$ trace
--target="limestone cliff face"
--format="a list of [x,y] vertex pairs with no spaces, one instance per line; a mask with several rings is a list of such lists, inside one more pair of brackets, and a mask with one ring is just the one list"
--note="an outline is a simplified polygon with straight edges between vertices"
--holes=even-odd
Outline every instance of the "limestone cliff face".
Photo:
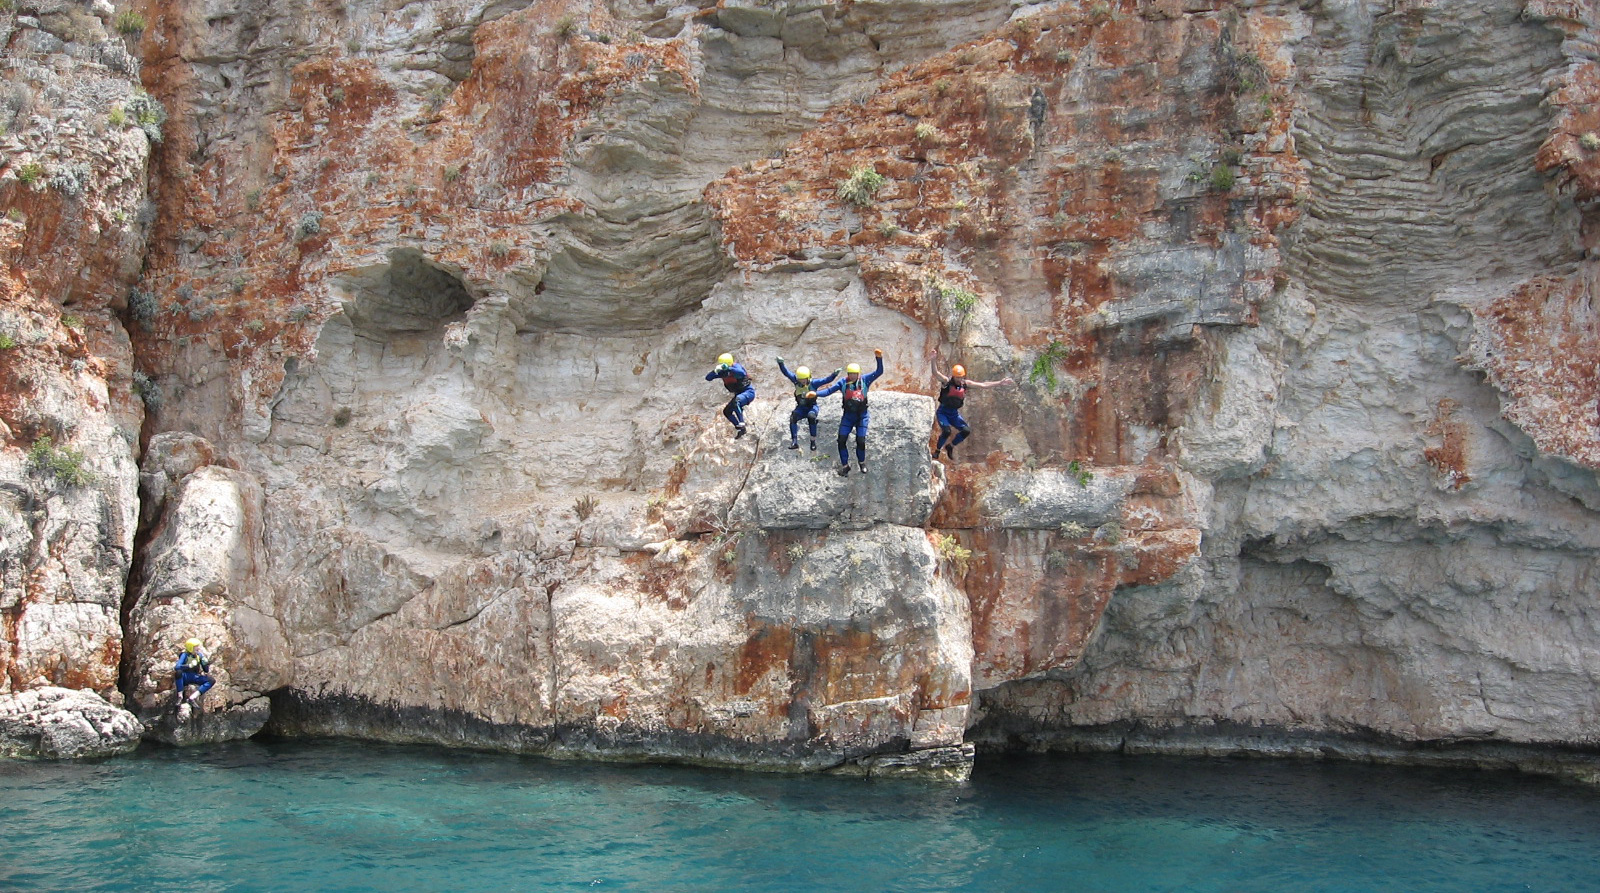
[[[101,587],[123,690],[153,720],[172,643],[197,630],[226,668],[203,728],[152,722],[150,734],[181,742],[283,730],[547,752],[901,772],[961,766],[973,741],[1115,745],[1135,730],[1249,728],[1281,733],[1424,742],[1454,740],[1593,745],[1600,636],[1587,607],[1600,545],[1594,198],[1600,193],[1594,5],[1550,2],[248,3],[222,12],[183,0],[142,5],[143,83],[172,112],[157,146],[149,242],[116,242],[144,262],[133,313],[86,317],[82,340],[113,405],[127,407],[129,363],[165,398],[144,424],[138,502],[125,445],[122,562]],[[888,372],[874,389],[869,473],[838,478],[826,404],[818,448],[787,451],[788,387],[773,358],[828,371],[884,349]],[[137,264],[80,233],[74,298],[21,279],[9,307],[120,306]],[[978,427],[952,463],[929,460],[933,357],[1017,386],[974,391],[967,412]],[[750,436],[736,441],[702,376],[733,351],[756,374]],[[43,640],[15,623],[4,630],[20,656]],[[23,601],[72,601],[40,581]]]

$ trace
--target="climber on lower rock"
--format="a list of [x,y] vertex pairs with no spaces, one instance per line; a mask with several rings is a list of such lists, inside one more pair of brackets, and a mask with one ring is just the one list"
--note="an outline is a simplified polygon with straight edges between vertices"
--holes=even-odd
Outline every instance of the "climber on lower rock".
[[[200,697],[213,687],[215,681],[213,677],[207,674],[210,668],[210,659],[203,648],[200,640],[192,638],[184,642],[179,652],[174,671],[176,701],[174,707],[176,709],[186,704],[197,703]],[[189,685],[198,685],[198,690],[191,696],[186,690]]]
[[817,392],[819,399],[837,392],[842,393],[843,407],[838,436],[838,447],[841,464],[838,472],[839,476],[847,476],[850,472],[847,446],[850,433],[854,431],[858,468],[862,474],[866,473],[866,442],[869,418],[867,394],[871,384],[884,373],[883,351],[878,348],[875,352],[876,370],[862,377],[859,365],[852,363],[847,366],[845,378]]
[[[954,447],[963,442],[971,433],[970,426],[960,413],[969,387],[984,389],[1005,385],[1015,385],[1013,379],[1007,377],[994,381],[975,381],[967,378],[964,366],[955,364],[948,375],[940,371],[937,355],[933,354],[930,358],[936,380],[942,380],[938,398],[939,406],[935,415],[941,432],[932,452],[932,459],[937,460],[942,449],[952,461]],[[952,431],[956,432],[952,441]]]
[[704,377],[706,381],[710,381],[720,379],[724,387],[733,395],[723,409],[722,413],[736,429],[735,439],[743,437],[747,431],[743,409],[755,399],[755,391],[752,381],[744,368],[734,361],[733,355],[724,352],[718,359],[718,365]]
[[795,407],[790,416],[789,427],[791,437],[787,448],[794,450],[799,449],[798,436],[798,424],[803,419],[807,420],[809,425],[811,451],[815,453],[818,424],[817,395],[816,389],[827,385],[844,372],[841,368],[821,379],[813,380],[808,367],[800,366],[791,374],[781,356],[776,361],[782,373],[794,386]]

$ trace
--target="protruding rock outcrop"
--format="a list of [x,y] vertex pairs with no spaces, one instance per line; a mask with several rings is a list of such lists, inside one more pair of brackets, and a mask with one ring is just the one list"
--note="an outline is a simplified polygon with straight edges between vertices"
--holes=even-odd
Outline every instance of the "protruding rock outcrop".
[[116,707],[92,692],[47,686],[18,693],[0,695],[0,757],[20,758],[71,759],[111,756],[130,752],[138,746],[143,729],[138,720],[129,712]]
[[[147,450],[141,482],[150,525],[127,624],[128,659],[124,682],[153,738],[183,744],[247,738],[259,730],[268,718],[266,692],[282,687],[290,672],[286,644],[270,604],[257,589],[255,569],[261,533],[259,488],[247,475],[212,463],[213,446],[192,435],[168,434],[155,437]],[[173,664],[183,641],[199,638],[212,658],[215,684],[196,709],[178,708],[173,689]]]

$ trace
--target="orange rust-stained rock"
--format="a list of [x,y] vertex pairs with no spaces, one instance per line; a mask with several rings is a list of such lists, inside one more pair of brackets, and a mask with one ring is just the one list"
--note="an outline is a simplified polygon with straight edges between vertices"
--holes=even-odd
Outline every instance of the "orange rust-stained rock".
[[1482,335],[1474,356],[1507,398],[1502,413],[1535,440],[1542,451],[1568,459],[1590,469],[1600,469],[1600,326],[1596,325],[1595,309],[1600,298],[1600,265],[1590,261],[1569,277],[1544,276],[1534,279],[1489,305],[1476,316]]

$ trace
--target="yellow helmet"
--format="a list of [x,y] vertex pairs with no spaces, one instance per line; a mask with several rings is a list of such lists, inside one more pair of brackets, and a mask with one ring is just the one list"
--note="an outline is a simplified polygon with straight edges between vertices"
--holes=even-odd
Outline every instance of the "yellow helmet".
[[729,353],[724,353],[718,357],[718,361],[719,365],[734,365],[734,356]]
[[809,379],[811,376],[811,372],[808,367],[802,366],[796,369],[795,374],[798,379]]
[[846,368],[846,373],[859,374],[861,370],[859,365],[855,363],[849,363]]
[[184,650],[188,652],[193,652],[202,647],[202,641],[192,638],[184,642]]
[[952,375],[955,377],[965,377],[965,368],[961,365],[957,364],[952,367]]

